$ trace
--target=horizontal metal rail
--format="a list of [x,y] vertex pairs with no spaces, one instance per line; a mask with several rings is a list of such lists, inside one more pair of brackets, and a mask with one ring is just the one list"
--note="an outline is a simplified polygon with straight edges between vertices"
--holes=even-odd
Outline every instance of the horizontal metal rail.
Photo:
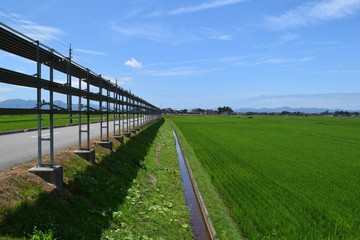
[[[36,62],[36,74],[32,75],[28,75],[0,67],[0,83],[8,84],[36,89],[37,95],[37,102],[34,108],[18,109],[20,108],[0,108],[0,115],[14,115],[37,114],[38,144],[38,167],[49,166],[42,163],[42,142],[45,141],[49,142],[50,150],[50,167],[54,167],[54,114],[70,114],[70,123],[72,123],[73,115],[78,114],[79,136],[79,150],[85,150],[90,151],[90,115],[96,115],[100,116],[100,140],[109,142],[109,118],[110,114],[114,116],[114,133],[121,133],[121,126],[124,133],[126,123],[126,130],[136,130],[160,118],[161,114],[160,109],[141,98],[124,89],[90,70],[73,61],[71,57],[71,48],[69,51],[69,58],[63,55],[51,48],[31,38],[0,22],[0,50],[7,52],[32,61]],[[42,115],[47,113],[50,117],[50,138],[42,138]],[[59,107],[54,104],[54,93],[63,94],[67,96],[66,108]],[[54,77],[54,70],[66,74],[67,78],[67,84],[58,83]],[[49,79],[42,79],[42,66],[47,66],[49,73]],[[73,110],[72,101],[72,97],[78,97],[78,103],[77,110]],[[82,148],[82,133],[86,134],[87,147]],[[42,91],[49,93],[49,99],[46,103],[42,98]],[[86,129],[82,129],[82,121],[83,115],[86,115]],[[90,106],[90,101],[97,102],[98,107],[94,108]],[[79,82],[78,89],[72,86],[75,80]],[[90,86],[97,88],[99,92],[94,92],[90,91]],[[86,90],[82,89],[82,82],[86,82]],[[107,138],[103,140],[103,128]],[[85,105],[82,104],[82,100],[86,101]],[[137,119],[129,119],[130,116]],[[143,116],[143,121],[139,118]]]
[[[31,42],[16,34],[10,31],[12,29],[5,29],[3,23],[0,28],[0,49],[18,56],[49,66],[52,64],[53,69],[63,73],[67,74],[68,72],[69,59],[61,55],[54,51],[50,51],[41,47],[37,46],[36,42]],[[72,76],[81,79],[87,79],[92,86],[98,87],[102,86],[103,90],[108,90],[112,92],[117,91],[121,95],[123,95],[138,102],[144,103],[156,110],[158,108],[139,97],[138,97],[125,90],[91,71],[89,72],[87,68],[85,68],[78,64],[73,61],[70,62],[71,74]]]

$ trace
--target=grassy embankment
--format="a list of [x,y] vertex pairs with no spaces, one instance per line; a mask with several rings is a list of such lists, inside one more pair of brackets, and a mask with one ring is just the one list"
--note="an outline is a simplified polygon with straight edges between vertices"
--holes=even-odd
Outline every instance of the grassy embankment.
[[[30,115],[0,115],[0,132],[6,131],[19,130],[26,129],[37,128],[37,115],[32,114]],[[55,126],[59,125],[63,125],[70,124],[70,115],[65,114],[54,115],[54,124]],[[49,116],[47,113],[42,116],[42,126],[47,127],[50,125]],[[90,115],[90,122],[96,122],[100,121],[100,116],[96,115]],[[73,124],[78,123],[78,115],[73,115]],[[85,123],[86,121],[86,115],[82,115],[82,122]],[[110,120],[113,119],[113,115],[110,113],[109,118]],[[103,119],[105,120],[105,115],[103,115]]]
[[192,231],[190,225],[189,213],[184,199],[176,151],[174,145],[174,140],[170,127],[162,121],[153,124],[123,144],[116,143],[114,152],[95,146],[96,152],[96,165],[91,164],[73,154],[71,149],[56,154],[55,162],[64,166],[64,188],[56,189],[36,176],[26,172],[29,167],[34,165],[34,162],[19,166],[5,172],[0,173],[0,239],[31,239],[43,235],[52,236],[58,239],[151,239],[192,239]]
[[[232,117],[184,117],[171,119],[181,131],[189,145],[189,149],[185,149],[186,154],[195,155],[189,159],[212,219],[212,201],[207,199],[199,177],[197,167],[203,170],[225,202],[238,226],[247,238],[252,239],[360,239],[360,210],[358,202],[360,194],[360,166],[359,162],[360,150],[359,145],[360,118],[292,117]],[[212,220],[217,231],[219,222]],[[195,153],[189,152],[190,146]]]

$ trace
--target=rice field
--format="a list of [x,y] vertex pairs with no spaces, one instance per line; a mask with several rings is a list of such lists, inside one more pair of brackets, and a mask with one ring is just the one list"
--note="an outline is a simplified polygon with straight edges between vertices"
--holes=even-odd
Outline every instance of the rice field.
[[[33,128],[37,128],[37,114],[32,114],[30,115],[0,115],[0,132],[7,131],[27,129]],[[54,114],[54,125],[63,125],[70,124],[70,115],[66,114]],[[42,114],[42,126],[47,128],[50,124],[50,118],[48,114]],[[99,121],[100,116],[96,115],[91,115],[90,121],[95,122]],[[78,115],[73,115],[73,123],[78,123]],[[82,115],[83,122],[87,121],[86,120],[86,115]],[[113,119],[112,113],[109,117],[109,119]],[[104,117],[105,119],[105,114]]]
[[188,116],[171,118],[193,149],[197,158],[210,176],[212,182],[228,207],[232,215],[245,237],[249,239],[360,239],[360,118],[324,117],[256,117],[216,116],[212,117],[202,116]]

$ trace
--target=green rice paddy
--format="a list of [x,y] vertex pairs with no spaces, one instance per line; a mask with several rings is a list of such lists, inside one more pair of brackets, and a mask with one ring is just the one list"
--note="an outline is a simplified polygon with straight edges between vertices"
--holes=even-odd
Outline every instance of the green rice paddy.
[[[37,114],[31,114],[29,115],[0,115],[0,132],[6,131],[19,130],[37,128]],[[70,124],[70,115],[66,114],[54,114],[54,126]],[[50,127],[50,119],[49,114],[42,114],[42,127]],[[96,122],[100,120],[100,115],[90,115],[90,122]],[[73,115],[73,124],[78,123],[78,115]],[[82,115],[82,121],[86,123],[86,115]],[[113,119],[112,113],[109,117],[109,119]],[[103,117],[105,118],[105,114]]]
[[198,160],[206,170],[213,184],[230,211],[232,216],[246,238],[251,239],[360,239],[360,129],[360,118],[322,117],[263,117],[229,116],[213,117],[191,116],[170,118],[183,135],[194,151]]

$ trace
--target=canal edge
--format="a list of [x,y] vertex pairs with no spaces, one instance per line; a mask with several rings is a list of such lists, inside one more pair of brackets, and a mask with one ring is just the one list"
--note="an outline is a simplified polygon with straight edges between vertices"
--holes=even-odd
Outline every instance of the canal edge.
[[192,171],[190,167],[190,165],[179,138],[178,139],[178,135],[176,131],[170,122],[169,123],[172,129],[175,133],[175,135],[179,144],[184,160],[186,167],[190,177],[191,183],[194,189],[195,194],[200,207],[201,213],[204,220],[211,240],[217,240],[216,232],[214,228],[210,218],[206,207],[200,192]]

